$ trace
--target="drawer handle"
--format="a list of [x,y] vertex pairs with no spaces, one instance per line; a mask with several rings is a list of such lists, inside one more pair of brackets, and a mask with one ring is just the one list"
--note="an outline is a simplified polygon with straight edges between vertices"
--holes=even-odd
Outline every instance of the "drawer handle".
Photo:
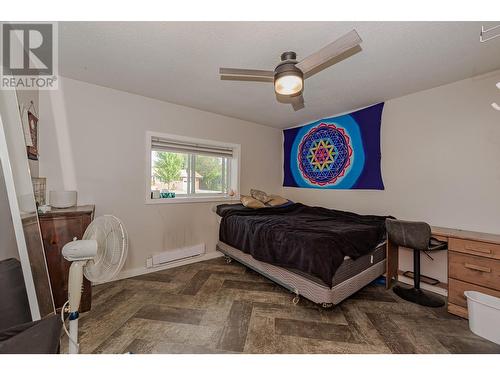
[[473,246],[467,245],[465,247],[466,250],[482,253],[487,254],[491,254],[492,252],[492,250],[490,249],[482,249],[474,248]]
[[491,268],[481,266],[467,263],[464,264],[465,268],[466,268],[482,272],[491,273]]

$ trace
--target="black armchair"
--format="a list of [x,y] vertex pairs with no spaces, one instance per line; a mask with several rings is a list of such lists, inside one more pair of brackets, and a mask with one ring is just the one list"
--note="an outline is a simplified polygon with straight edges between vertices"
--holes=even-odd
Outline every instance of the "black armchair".
[[20,263],[18,260],[11,258],[0,262],[0,354],[54,354],[59,352],[59,343],[62,325],[60,318],[56,314],[37,321],[32,321],[25,285]]

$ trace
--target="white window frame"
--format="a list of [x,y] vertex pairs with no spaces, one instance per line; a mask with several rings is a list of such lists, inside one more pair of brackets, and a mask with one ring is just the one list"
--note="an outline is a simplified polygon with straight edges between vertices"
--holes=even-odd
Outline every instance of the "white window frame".
[[[146,131],[146,147],[145,196],[145,204],[165,204],[188,203],[218,202],[237,201],[240,199],[239,191],[240,181],[240,166],[241,144],[222,142],[213,140],[197,138],[157,132]],[[157,137],[179,142],[194,143],[202,145],[232,148],[233,152],[233,156],[230,160],[229,170],[230,174],[229,188],[233,190],[236,194],[232,197],[226,194],[221,194],[199,193],[194,195],[184,196],[177,196],[174,198],[161,198],[155,199],[151,198],[151,180],[152,162],[151,158],[152,150],[152,137]]]

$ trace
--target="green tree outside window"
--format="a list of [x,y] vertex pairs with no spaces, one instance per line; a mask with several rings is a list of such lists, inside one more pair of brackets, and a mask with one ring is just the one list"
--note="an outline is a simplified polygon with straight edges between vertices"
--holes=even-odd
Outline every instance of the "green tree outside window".
[[153,169],[155,178],[162,182],[167,184],[167,185],[170,190],[170,184],[175,181],[179,181],[181,174],[181,170],[185,168],[186,160],[187,155],[183,155],[169,152],[156,152],[156,158]]
[[203,176],[200,182],[200,189],[206,190],[221,191],[223,182],[222,179],[222,159],[219,157],[208,156],[200,155],[196,155],[196,172]]

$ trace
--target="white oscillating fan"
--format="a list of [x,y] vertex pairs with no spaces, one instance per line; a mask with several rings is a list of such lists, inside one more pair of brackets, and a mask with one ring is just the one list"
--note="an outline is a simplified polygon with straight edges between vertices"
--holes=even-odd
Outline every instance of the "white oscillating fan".
[[[90,223],[83,236],[82,240],[74,240],[63,247],[62,252],[64,258],[72,263],[70,267],[68,283],[68,300],[64,305],[61,312],[64,329],[69,338],[69,354],[75,354],[79,352],[78,333],[79,308],[83,284],[83,275],[92,282],[105,282],[113,278],[121,269],[126,259],[128,247],[127,233],[122,223],[117,217],[110,215],[105,215],[97,218]],[[64,312],[69,313],[69,333],[64,324]]]

